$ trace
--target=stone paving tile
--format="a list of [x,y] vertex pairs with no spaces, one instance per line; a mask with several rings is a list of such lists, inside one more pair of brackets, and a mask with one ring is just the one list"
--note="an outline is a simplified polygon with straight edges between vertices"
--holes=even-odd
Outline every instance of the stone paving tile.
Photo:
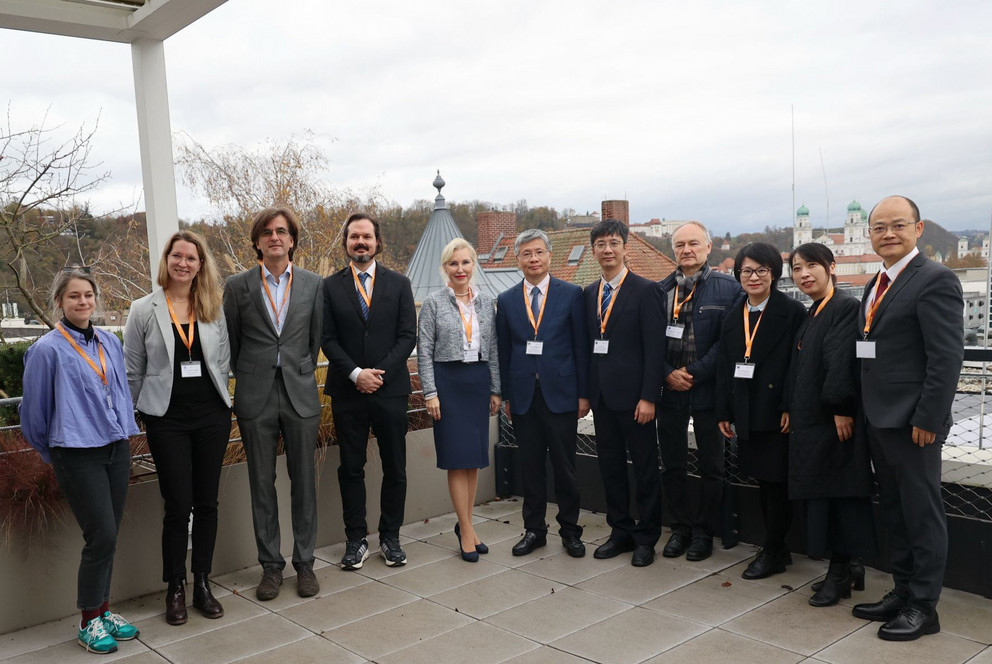
[[326,639],[316,636],[310,637],[242,659],[237,660],[237,664],[361,664],[367,661],[363,658]]
[[473,515],[490,519],[501,520],[509,515],[522,512],[522,499],[511,498],[501,500],[497,499],[478,505],[473,508]]
[[720,625],[785,594],[786,590],[763,585],[753,584],[746,581],[717,574],[699,580],[643,604],[644,608],[655,610],[713,626]]
[[772,645],[808,656],[812,655],[865,625],[865,621],[854,618],[846,607],[840,606],[821,608],[810,607],[805,594],[789,593],[722,625],[723,629]]
[[651,567],[634,569],[630,564],[630,554],[623,554],[610,559],[600,560],[594,558],[591,549],[584,558],[572,558],[564,552],[546,557],[519,567],[520,571],[525,572],[560,582],[567,585],[574,585],[623,566],[631,567],[632,570],[643,572],[645,576],[651,574]]
[[942,628],[942,632],[964,637],[986,645],[992,644],[992,601],[975,602],[976,595],[958,590],[945,588],[942,592],[937,608]]
[[552,589],[561,585],[555,582],[514,570],[506,570],[500,573],[432,596],[431,600],[477,619],[481,619],[546,595],[550,594]]
[[[521,530],[515,526],[507,525],[497,521],[487,519],[474,523],[476,532],[481,541],[492,548],[503,543],[510,547],[517,542],[522,534]],[[459,543],[453,531],[449,531],[427,538],[424,542],[446,549],[456,554],[459,550]]]
[[[85,664],[94,662],[94,658],[98,658],[98,662],[134,662],[134,664],[145,664],[145,662],[165,661],[139,641],[135,640],[119,643],[119,647],[117,652],[101,655],[97,655],[88,652],[76,642],[76,638],[43,648],[24,653],[8,659],[3,660],[4,664]],[[132,657],[141,657],[146,661],[136,660]]]
[[580,583],[575,587],[633,604],[639,605],[710,575],[707,571],[686,567],[662,558],[656,558],[655,563],[649,567],[651,574],[644,574],[643,569],[625,565]]
[[386,566],[380,556],[370,557],[360,570],[346,571],[335,565],[336,569],[343,574],[374,579],[382,579],[386,577],[405,572],[452,556],[454,552],[416,540],[408,540],[401,545],[407,554],[408,562],[402,566]]
[[[757,583],[794,590],[806,586],[824,574],[826,561],[814,560],[800,554],[792,554],[793,564],[788,565],[785,572],[762,579],[745,581],[749,583]],[[725,575],[741,579],[741,575],[746,568],[753,556],[752,556],[721,572]],[[811,591],[803,590],[802,592],[807,598],[812,595]]]
[[290,607],[312,601],[318,598],[368,582],[367,578],[359,575],[342,571],[338,566],[325,564],[314,572],[321,588],[316,596],[305,598],[298,595],[295,576],[284,580],[278,596],[271,600],[261,601],[256,596],[256,586],[240,591],[240,595],[272,612],[278,612]]
[[484,621],[519,635],[546,644],[595,623],[632,608],[631,605],[573,588],[564,587],[540,598],[489,617]]
[[419,600],[323,633],[323,637],[369,660],[379,660],[385,655],[408,647],[471,623],[473,619],[427,600]]
[[75,614],[59,620],[38,625],[0,635],[0,660],[11,658],[21,654],[50,647],[68,641],[75,642],[76,635],[78,628],[79,615]]
[[503,571],[502,566],[483,561],[472,563],[462,560],[460,556],[450,556],[439,561],[413,569],[405,573],[384,577],[381,582],[419,596],[426,597],[460,586]]
[[929,664],[959,664],[968,661],[983,649],[984,645],[967,639],[942,632],[935,635],[926,636],[908,643],[895,643],[881,640],[877,636],[878,622],[865,625],[850,635],[814,654],[817,659],[830,664],[863,664],[868,661],[874,664],[904,664],[908,662],[925,662]]
[[968,661],[968,664],[992,664],[992,647],[987,648],[974,658]]
[[225,615],[218,619],[206,619],[196,610],[188,611],[189,618],[186,624],[179,626],[173,626],[166,623],[163,615],[159,615],[134,623],[140,630],[139,640],[151,648],[158,650],[171,643],[227,627],[233,624],[268,614],[268,611],[245,598],[229,594],[224,600]]
[[340,626],[417,600],[417,597],[376,581],[369,582],[318,599],[312,602],[292,607],[280,612],[282,616],[316,633],[320,633]]
[[706,626],[669,616],[665,616],[649,610],[636,607],[552,642],[551,646],[603,664],[634,664],[671,648],[708,630]]
[[302,639],[312,635],[307,630],[275,614],[267,614],[262,616],[238,623],[232,624],[211,632],[178,641],[157,649],[161,654],[174,664],[225,664],[264,651],[271,650]]
[[805,659],[802,655],[775,647],[755,640],[718,629],[713,629],[662,653],[648,660],[643,664],[725,664],[729,661],[747,664],[758,662],[762,664],[795,664]]
[[475,664],[495,664],[536,648],[538,644],[490,625],[479,622],[474,623],[388,655],[378,660],[378,664],[440,664],[468,662]]
[[542,646],[524,654],[506,661],[504,664],[588,664],[589,660],[578,657],[569,653],[558,650],[549,646]]
[[400,528],[400,535],[410,538],[420,540],[425,540],[436,535],[446,532],[452,532],[457,519],[455,513],[451,513],[411,523]]

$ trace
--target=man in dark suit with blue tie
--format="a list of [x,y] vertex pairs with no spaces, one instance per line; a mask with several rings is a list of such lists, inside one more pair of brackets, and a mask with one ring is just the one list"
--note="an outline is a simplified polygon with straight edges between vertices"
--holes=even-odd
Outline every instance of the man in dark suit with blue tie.
[[878,602],[855,605],[854,616],[884,622],[877,635],[884,640],[907,641],[941,631],[935,606],[941,592],[947,555],[946,515],[941,494],[941,448],[952,423],[951,412],[963,359],[963,300],[961,283],[949,269],[922,256],[915,245],[924,228],[917,205],[903,196],[891,196],[878,203],[869,215],[869,232],[873,248],[883,259],[883,268],[866,288],[859,318],[859,333],[856,355],[861,359],[861,390],[870,451],[878,485],[880,518],[886,531],[895,588]]
[[[661,533],[661,510],[659,454],[654,417],[656,400],[662,385],[662,369],[665,352],[663,306],[658,284],[633,273],[625,265],[629,228],[618,220],[603,220],[592,229],[590,237],[593,253],[602,270],[602,277],[585,288],[587,328],[592,348],[589,385],[590,399],[594,417],[598,461],[606,495],[608,524],[612,527],[611,538],[593,553],[596,558],[611,558],[623,552],[633,551],[633,566],[647,566],[654,562],[654,547]],[[630,491],[628,483],[628,451],[630,455],[636,484],[635,499],[639,517],[636,522],[630,512]]]
[[512,549],[513,556],[523,556],[546,544],[547,526],[545,521],[547,504],[546,459],[551,456],[560,535],[566,552],[573,557],[585,556],[585,547],[581,540],[582,528],[578,525],[579,491],[575,467],[577,420],[589,412],[588,387],[589,350],[581,288],[550,276],[551,245],[547,234],[536,228],[518,234],[514,248],[524,281],[498,295],[497,330],[503,400],[512,419],[522,471],[524,536]]
[[330,363],[324,393],[330,397],[340,456],[338,472],[347,544],[341,563],[344,570],[359,570],[368,556],[365,473],[370,427],[377,440],[383,474],[380,497],[379,544],[386,566],[402,566],[408,561],[397,536],[404,517],[406,490],[406,458],[407,404],[411,386],[407,361],[416,343],[416,313],[410,281],[406,277],[379,264],[374,257],[384,249],[379,222],[366,213],[354,213],[343,224],[342,243],[351,261],[348,267],[326,278],[323,283],[324,314],[322,348]]

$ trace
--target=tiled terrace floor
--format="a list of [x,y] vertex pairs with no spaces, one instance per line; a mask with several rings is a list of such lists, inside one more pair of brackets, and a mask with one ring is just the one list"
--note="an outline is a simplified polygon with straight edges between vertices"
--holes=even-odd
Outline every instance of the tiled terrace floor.
[[[786,574],[747,583],[739,577],[754,548],[744,544],[699,563],[659,558],[649,568],[632,568],[629,554],[610,560],[581,559],[568,558],[556,537],[532,555],[515,559],[509,551],[522,533],[519,501],[494,502],[478,508],[478,533],[492,550],[477,564],[464,563],[457,555],[453,514],[407,525],[400,531],[410,562],[402,568],[387,568],[376,554],[359,572],[345,573],[336,566],[344,547],[338,544],[317,551],[321,594],[305,601],[295,594],[295,579],[288,577],[277,600],[263,603],[254,599],[260,569],[250,568],[214,579],[227,614],[223,619],[208,621],[191,609],[188,625],[172,628],[163,621],[163,592],[115,607],[140,627],[141,636],[107,657],[87,654],[71,638],[73,617],[0,636],[1,664],[94,662],[224,664],[380,663],[385,664],[509,663],[520,664],[721,662],[872,664],[949,663],[992,664],[992,601],[964,592],[946,589],[939,607],[943,632],[906,645],[883,642],[875,637],[876,625],[851,617],[850,604],[877,599],[891,586],[886,574],[868,571],[867,590],[835,607],[815,609],[807,605],[808,585],[822,574],[826,563],[798,556]],[[583,512],[584,538],[591,546],[603,542],[609,531],[602,515]]]

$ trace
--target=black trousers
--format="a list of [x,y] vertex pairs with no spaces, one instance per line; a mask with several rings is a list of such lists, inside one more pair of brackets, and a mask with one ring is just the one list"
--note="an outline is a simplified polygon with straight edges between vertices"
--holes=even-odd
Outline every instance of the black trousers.
[[910,426],[899,429],[879,429],[868,423],[869,448],[878,484],[880,516],[887,533],[895,591],[920,608],[931,609],[936,606],[942,587],[948,547],[946,517],[941,492],[941,440],[921,448],[912,442],[912,431]]
[[130,448],[127,440],[121,440],[100,447],[90,448],[74,448],[50,447],[50,455],[56,478],[82,531],[84,540],[77,579],[77,608],[84,610],[96,610],[109,599],[115,549],[130,476]]
[[189,519],[193,517],[191,566],[193,573],[210,574],[218,524],[218,492],[222,463],[230,439],[231,427],[231,412],[218,401],[216,407],[205,408],[192,417],[167,415],[162,417],[143,416],[149,447],[156,465],[160,492],[164,501],[162,541],[163,582],[185,578]]
[[[721,509],[725,478],[725,463],[724,438],[718,427],[714,410],[690,410],[687,406],[683,408],[667,406],[659,406],[657,414],[658,437],[662,463],[661,481],[671,518],[671,529],[676,532],[712,538],[721,528]],[[691,413],[693,421],[697,452],[698,471],[700,476],[700,497],[695,510],[691,509],[687,486],[688,424]]]
[[547,506],[546,461],[550,457],[554,478],[555,499],[558,505],[557,521],[560,527],[559,534],[563,537],[581,537],[582,529],[578,524],[580,497],[575,464],[577,429],[577,411],[554,413],[548,409],[538,381],[529,410],[525,413],[513,415],[512,421],[521,465],[524,499],[522,511],[525,529],[541,534],[547,533],[546,512]]
[[[594,411],[598,461],[607,503],[607,520],[612,529],[611,539],[652,547],[658,542],[661,530],[661,496],[658,446],[654,420],[642,425],[635,422],[633,410],[613,411],[602,406]],[[635,521],[630,512],[631,494],[628,479],[628,450],[632,463],[636,485],[635,498],[639,519]]]
[[788,484],[784,482],[775,482],[758,479],[759,497],[765,528],[765,537],[764,548],[772,552],[782,552],[787,550],[785,540],[792,522],[793,507],[788,496]]
[[362,539],[368,534],[366,500],[365,473],[370,428],[377,440],[383,475],[380,497],[380,516],[378,530],[381,536],[396,537],[403,522],[407,482],[406,469],[407,396],[379,397],[374,394],[347,399],[337,398],[332,403],[333,415],[340,455],[338,472],[346,537],[350,540]]

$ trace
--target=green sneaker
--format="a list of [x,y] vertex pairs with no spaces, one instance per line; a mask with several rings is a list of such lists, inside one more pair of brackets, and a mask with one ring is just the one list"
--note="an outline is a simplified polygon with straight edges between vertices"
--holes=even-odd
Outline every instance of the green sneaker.
[[111,653],[117,651],[117,643],[113,637],[109,634],[101,617],[97,617],[90,620],[84,629],[79,629],[77,636],[77,642],[89,652],[101,654]]
[[102,617],[106,630],[115,640],[120,641],[132,640],[139,635],[139,630],[118,614],[107,611]]

